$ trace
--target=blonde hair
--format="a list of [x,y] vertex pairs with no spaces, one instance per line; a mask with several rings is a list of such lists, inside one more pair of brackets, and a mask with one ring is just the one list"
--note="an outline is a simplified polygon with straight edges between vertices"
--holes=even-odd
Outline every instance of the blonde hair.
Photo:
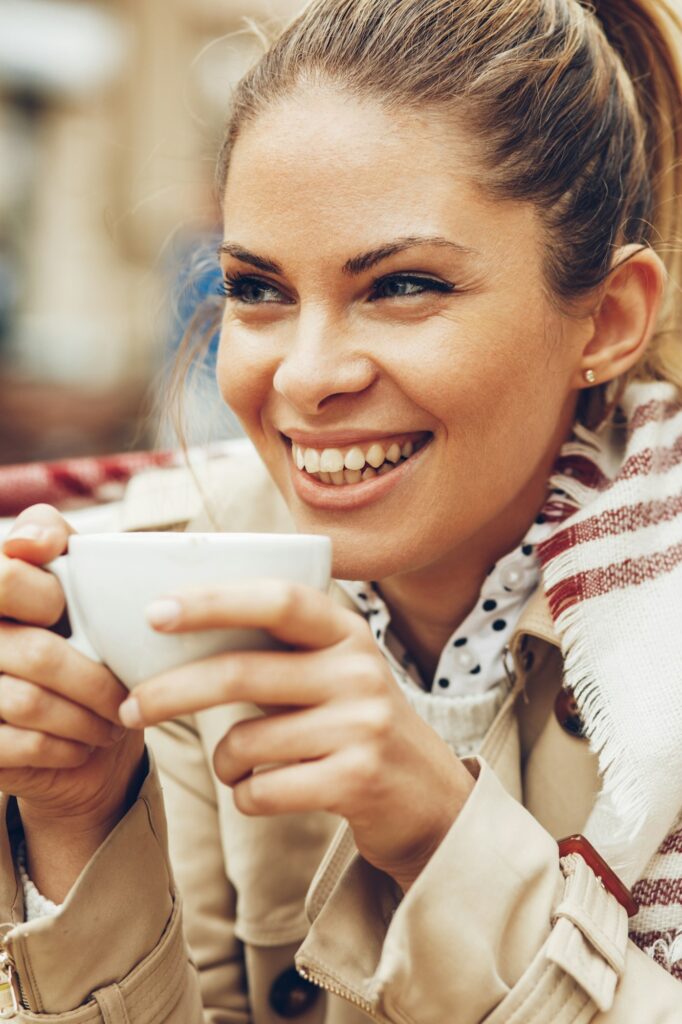
[[682,251],[678,245],[682,213],[682,19],[670,0],[608,0],[591,5],[574,0],[313,0],[278,37],[237,87],[218,166],[217,184],[222,197],[233,147],[242,129],[266,107],[308,84],[331,82],[363,98],[371,98],[402,113],[426,109],[457,112],[483,146],[488,188],[498,197],[534,201],[546,227],[546,274],[550,292],[566,301],[601,284],[612,268],[614,248],[630,242],[653,247],[665,262],[669,279],[664,303],[652,343],[633,375],[646,379],[668,378],[682,388]]

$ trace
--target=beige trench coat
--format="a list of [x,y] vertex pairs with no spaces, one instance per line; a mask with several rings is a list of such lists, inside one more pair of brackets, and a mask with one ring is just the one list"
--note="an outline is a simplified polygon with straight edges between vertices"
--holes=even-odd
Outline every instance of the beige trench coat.
[[[9,828],[0,832],[0,922],[6,925],[5,949],[15,967],[25,1007],[18,1020],[86,1024],[281,1024],[357,1024],[370,1018],[388,1024],[664,1024],[682,1021],[682,986],[628,941],[625,913],[578,856],[559,863],[555,838],[581,830],[599,788],[595,760],[585,741],[563,731],[553,711],[563,664],[542,594],[529,604],[513,637],[510,692],[481,749],[476,786],[457,821],[409,893],[401,899],[392,882],[357,856],[349,829],[327,814],[249,819],[235,810],[229,789],[218,782],[211,769],[212,750],[232,723],[252,710],[230,705],[155,730],[150,737],[152,767],[134,806],[87,866],[57,916],[24,924],[22,898],[10,851],[18,830],[13,800],[2,799]],[[211,465],[203,482],[212,520],[185,472],[167,469],[133,481],[124,510],[126,529],[290,530],[288,514],[259,462],[246,453]]]

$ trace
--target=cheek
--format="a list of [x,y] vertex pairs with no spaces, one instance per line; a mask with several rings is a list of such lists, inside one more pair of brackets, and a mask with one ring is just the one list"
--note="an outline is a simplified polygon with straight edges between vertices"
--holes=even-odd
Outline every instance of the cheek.
[[260,420],[260,413],[270,391],[274,369],[265,349],[233,324],[224,324],[221,332],[216,371],[218,386],[224,400],[239,418],[250,433]]
[[543,323],[526,321],[518,328],[498,316],[487,317],[484,309],[478,316],[454,324],[442,319],[430,336],[422,339],[411,365],[412,373],[402,381],[415,402],[425,408],[450,432],[480,440],[497,425],[509,419],[523,422],[523,404],[529,397],[542,398],[543,391],[554,386]]
[[540,314],[534,316],[519,316],[517,328],[512,318],[480,317],[470,330],[458,332],[457,344],[444,344],[425,351],[419,378],[425,401],[429,397],[431,414],[444,426],[454,469],[449,481],[460,491],[496,489],[505,480],[512,487],[534,470],[564,417],[566,400],[570,390],[570,364],[561,345],[560,327]]

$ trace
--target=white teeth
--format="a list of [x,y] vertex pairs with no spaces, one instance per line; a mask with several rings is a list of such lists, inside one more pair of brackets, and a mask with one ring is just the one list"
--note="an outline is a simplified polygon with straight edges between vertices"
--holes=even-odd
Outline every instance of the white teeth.
[[385,453],[383,447],[379,444],[376,443],[371,445],[367,453],[366,458],[367,463],[374,468],[378,468],[385,461]]
[[320,457],[319,470],[326,472],[335,473],[343,470],[344,466],[344,458],[342,452],[338,449],[324,449]]
[[311,474],[317,473],[321,469],[320,460],[320,456],[317,450],[309,447],[305,452],[304,458],[306,471]]
[[415,447],[413,442],[408,440],[401,445],[393,441],[387,449],[377,442],[372,443],[366,453],[357,445],[344,453],[338,448],[319,449],[302,447],[292,443],[292,458],[298,470],[317,476],[321,482],[338,484],[345,483],[355,484],[361,480],[371,479],[378,474],[383,475],[391,470],[402,458],[407,459],[414,453]]
[[363,469],[365,465],[365,456],[362,450],[359,447],[355,447],[348,451],[344,461],[346,469],[353,471],[359,471]]

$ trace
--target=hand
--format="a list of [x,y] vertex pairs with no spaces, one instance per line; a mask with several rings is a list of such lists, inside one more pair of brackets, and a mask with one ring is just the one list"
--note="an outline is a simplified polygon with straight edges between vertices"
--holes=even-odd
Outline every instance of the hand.
[[134,728],[235,701],[255,703],[268,711],[265,716],[234,725],[214,751],[214,767],[219,778],[233,789],[236,806],[246,814],[259,815],[325,810],[348,819],[359,850],[370,863],[391,875],[405,890],[413,882],[448,831],[474,786],[474,779],[449,748],[412,710],[377,648],[365,619],[311,588],[270,581],[189,590],[150,606],[149,621],[160,631],[176,633],[217,628],[263,628],[291,648],[283,651],[229,652],[163,674],[141,684],[120,710],[122,722]]
[[64,552],[71,529],[55,509],[44,505],[28,509],[17,519],[0,552],[0,791],[17,796],[25,830],[67,828],[85,833],[111,828],[126,809],[127,797],[143,755],[143,736],[121,729],[117,710],[127,691],[106,668],[76,651],[63,637],[50,630],[64,615],[64,597],[58,579],[39,567]]

